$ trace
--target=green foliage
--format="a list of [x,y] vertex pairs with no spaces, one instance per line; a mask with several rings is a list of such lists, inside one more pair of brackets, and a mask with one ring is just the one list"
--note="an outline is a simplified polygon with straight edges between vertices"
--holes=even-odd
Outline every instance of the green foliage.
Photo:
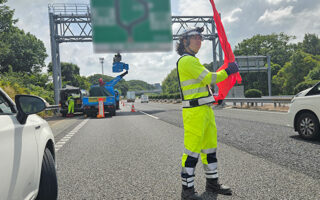
[[10,8],[9,7],[5,5],[1,5],[7,2],[7,0],[0,0],[0,30],[0,34],[4,32],[8,32],[17,21],[18,20],[14,19],[13,20],[14,10],[10,10]]
[[129,84],[129,90],[132,91],[147,90],[151,90],[155,89],[155,87],[143,81],[139,80],[130,80],[128,81],[127,82],[128,86]]
[[120,90],[120,95],[123,95],[127,93],[128,90],[129,92],[129,86],[127,82],[123,80],[122,80],[115,86],[115,90],[116,88],[119,92]]
[[96,74],[92,75],[88,77],[87,78],[90,84],[95,85],[99,84],[99,79],[102,78],[104,82],[108,82],[112,80],[115,77],[113,77],[106,75],[99,74]]
[[298,44],[299,48],[300,48],[305,52],[314,55],[320,55],[320,40],[317,35],[313,34],[305,34],[303,42]]
[[300,50],[298,50],[298,51],[294,53],[290,59],[281,70],[279,70],[278,74],[273,77],[273,80],[275,87],[281,88],[280,94],[294,94],[294,88],[301,82],[303,82],[309,73],[311,71],[315,68],[318,68],[320,65],[320,58],[317,56],[313,56],[304,52]]
[[242,78],[242,82],[245,90],[249,90],[255,88],[259,88],[265,96],[266,95],[268,94],[268,86],[267,73],[263,72],[255,72],[245,73],[241,73]]
[[13,72],[29,72],[36,73],[41,72],[41,70],[45,65],[44,61],[47,56],[45,47],[43,42],[30,33],[26,33],[22,30],[13,25],[19,20],[13,19],[14,11],[7,6],[3,4],[7,2],[6,0],[1,0],[0,3],[0,73],[9,72],[11,68]]
[[[85,77],[84,76],[80,76],[80,69],[78,65],[71,63],[65,62],[61,62],[61,72],[63,84],[63,86],[67,85],[71,85],[75,87],[80,87],[78,88],[89,90],[91,84],[89,80]],[[48,65],[47,69],[48,73],[52,74],[52,65],[51,61]]]
[[36,73],[40,72],[45,65],[44,61],[47,56],[45,47],[43,42],[35,37],[35,36],[29,33],[25,34],[24,31],[14,27],[7,33],[0,33],[0,44],[1,42],[0,48],[5,49],[0,51],[0,72],[8,72],[10,64],[13,68],[13,72],[31,72]]
[[245,97],[248,98],[260,98],[262,96],[262,92],[260,90],[256,89],[250,89],[245,92]]
[[53,90],[48,90],[47,87],[45,80],[47,80],[47,75],[39,74],[35,74],[31,75],[26,73],[18,72],[14,72],[10,73],[7,73],[1,74],[0,79],[0,87],[5,90],[12,99],[14,99],[15,94],[29,94],[39,96],[45,99],[48,103],[53,104],[54,104]]
[[46,87],[48,80],[48,75],[46,74],[40,74],[38,73],[34,74],[22,72],[13,72],[9,73],[4,73],[1,77],[1,79],[6,81],[8,82],[17,83],[17,84],[22,86],[26,86],[30,84],[41,87]]
[[167,93],[171,94],[180,92],[179,87],[179,81],[177,75],[177,71],[175,67],[165,79],[162,83],[162,87],[163,93]]
[[310,71],[306,77],[305,76],[305,80],[320,80],[320,65],[316,65],[318,66],[316,67]]
[[241,42],[235,47],[234,54],[238,56],[241,55],[271,55],[271,61],[276,64],[278,64],[282,66],[288,61],[294,50],[294,45],[289,43],[292,39],[296,39],[295,38],[294,36],[289,36],[283,33],[277,34],[273,33],[275,34],[267,35],[259,35],[261,34],[256,35],[249,39],[246,39]]
[[71,85],[75,87],[78,87],[82,89],[89,90],[90,88],[91,83],[90,85],[90,83],[85,76],[75,75],[74,75],[71,81],[68,81],[64,82],[64,85]]
[[309,81],[305,81],[298,84],[294,89],[294,93],[296,94],[300,92],[313,86],[319,82],[320,80],[307,80]]
[[[61,70],[62,80],[65,81],[71,81],[78,75],[79,77],[80,73],[80,68],[76,64],[65,62],[61,62]],[[52,72],[52,65],[51,61],[48,65],[48,71],[49,73]]]

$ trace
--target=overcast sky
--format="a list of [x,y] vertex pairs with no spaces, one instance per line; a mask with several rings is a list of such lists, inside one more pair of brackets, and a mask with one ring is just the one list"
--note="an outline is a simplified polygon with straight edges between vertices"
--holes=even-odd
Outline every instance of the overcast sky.
[[[305,33],[314,33],[320,36],[320,0],[215,0],[216,6],[222,17],[226,33],[229,41],[233,49],[240,42],[257,34],[267,34],[284,32],[289,35],[293,35],[297,37],[295,42],[302,41]],[[44,42],[48,56],[46,60],[46,64],[51,61],[51,53],[49,31],[48,4],[57,3],[85,3],[89,4],[90,0],[60,0],[56,1],[50,0],[8,0],[8,4],[10,8],[15,9],[15,18],[19,19],[17,26],[22,29],[33,34]],[[129,74],[124,78],[127,80],[142,80],[150,83],[161,83],[174,67],[179,56],[174,51],[166,53],[150,53],[122,54],[122,61],[130,64]],[[101,73],[101,65],[99,62],[99,57],[105,57],[104,70],[104,74],[111,76],[115,76],[119,74],[112,73],[112,60],[113,54],[93,54],[93,47],[91,43],[62,43],[60,46],[61,61],[75,63],[80,67],[80,74],[84,76]],[[212,9],[209,0],[171,0],[171,5],[172,15],[176,16],[183,15],[193,15],[212,16]],[[208,63],[212,61],[212,43],[204,40],[202,48],[197,55],[202,63]]]

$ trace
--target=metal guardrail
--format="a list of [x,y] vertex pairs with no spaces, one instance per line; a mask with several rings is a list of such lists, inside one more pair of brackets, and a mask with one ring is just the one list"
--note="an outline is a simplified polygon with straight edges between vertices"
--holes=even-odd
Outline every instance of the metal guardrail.
[[59,105],[50,105],[46,106],[46,109],[44,110],[58,110],[59,109]]
[[281,104],[290,104],[292,99],[292,97],[279,98],[273,97],[266,97],[262,98],[226,98],[225,97],[224,102],[232,102],[235,107],[237,103],[240,103],[241,107],[242,107],[244,103],[247,103],[248,107],[249,105],[254,106],[258,106],[258,103],[260,103],[262,107],[264,103],[273,103],[274,105],[274,107],[281,106]]

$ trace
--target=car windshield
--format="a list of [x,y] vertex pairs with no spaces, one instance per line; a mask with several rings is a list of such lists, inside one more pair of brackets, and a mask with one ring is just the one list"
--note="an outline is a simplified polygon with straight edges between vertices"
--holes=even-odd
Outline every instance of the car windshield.
[[0,95],[0,114],[9,114],[13,113],[11,108],[9,104],[4,97]]
[[308,93],[306,96],[317,95],[319,95],[320,93],[320,82],[314,86]]

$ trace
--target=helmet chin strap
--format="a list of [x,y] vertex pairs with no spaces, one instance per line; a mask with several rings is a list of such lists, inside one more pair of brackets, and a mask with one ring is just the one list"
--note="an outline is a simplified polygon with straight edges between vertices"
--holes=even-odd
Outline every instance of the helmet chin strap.
[[197,53],[195,52],[188,47],[190,46],[186,47],[186,50],[190,53],[194,55]]

